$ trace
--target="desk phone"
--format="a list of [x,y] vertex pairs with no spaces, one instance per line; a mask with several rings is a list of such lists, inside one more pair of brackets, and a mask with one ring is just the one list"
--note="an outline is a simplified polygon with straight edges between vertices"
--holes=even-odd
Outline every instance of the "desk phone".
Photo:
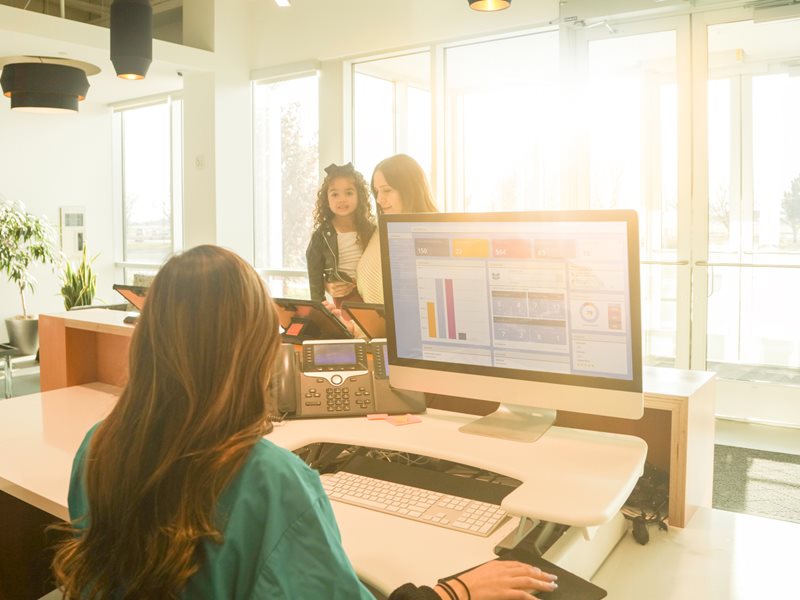
[[336,416],[336,413],[350,415],[367,414],[375,411],[373,384],[367,357],[367,344],[365,340],[325,340],[303,343],[301,357],[302,363],[298,404],[298,412],[302,412],[305,416]]
[[411,412],[425,412],[425,399],[423,394],[394,389],[389,382],[386,340],[375,340],[368,342],[362,339],[334,340],[316,340],[302,342],[299,353],[292,344],[282,344],[270,386],[273,399],[279,415],[291,418],[313,418],[367,415],[373,413],[404,414]]

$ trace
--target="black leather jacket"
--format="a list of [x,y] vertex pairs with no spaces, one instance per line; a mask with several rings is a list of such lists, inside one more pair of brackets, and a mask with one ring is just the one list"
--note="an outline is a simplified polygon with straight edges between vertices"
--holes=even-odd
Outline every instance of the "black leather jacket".
[[353,281],[347,274],[338,270],[338,240],[336,230],[329,222],[325,222],[313,233],[306,251],[307,266],[311,300],[323,301],[325,297],[325,281]]

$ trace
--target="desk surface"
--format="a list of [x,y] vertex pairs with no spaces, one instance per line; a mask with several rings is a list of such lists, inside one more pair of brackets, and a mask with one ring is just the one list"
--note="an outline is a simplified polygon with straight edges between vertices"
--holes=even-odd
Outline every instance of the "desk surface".
[[67,496],[72,460],[85,434],[92,425],[105,417],[113,407],[120,390],[114,386],[96,383],[18,397],[0,401],[0,489],[44,511],[64,519],[68,518]]
[[[523,481],[523,485],[506,497],[502,504],[510,513],[586,527],[607,522],[620,508],[641,473],[647,445],[636,437],[552,427],[539,441],[529,444],[462,434],[456,428],[473,417],[431,410],[418,425],[394,426],[386,422],[355,418],[292,421],[276,428],[267,438],[291,450],[318,441],[354,444],[425,454],[495,471]],[[87,430],[110,412],[120,389],[104,384],[89,384],[0,401],[0,489],[57,517],[67,518],[66,502],[72,459]],[[412,577],[423,582],[492,558],[494,545],[515,528],[516,520],[511,520],[487,539],[337,503],[333,504],[348,554],[362,579],[380,589],[391,589]]]
[[135,325],[124,323],[124,318],[129,314],[125,311],[97,308],[74,311],[69,311],[62,313],[50,314],[45,316],[64,319],[65,325],[72,328],[109,333],[126,336],[132,336]]
[[460,433],[457,428],[475,418],[471,416],[430,409],[420,423],[396,427],[385,421],[367,419],[363,417],[290,421],[276,428],[266,439],[292,450],[314,442],[330,442],[403,451],[447,460],[491,471],[520,480],[522,484],[503,500],[502,507],[513,514],[582,527],[599,525],[608,522],[624,503],[642,472],[647,446],[641,439],[626,435],[553,427],[535,443],[526,443]]

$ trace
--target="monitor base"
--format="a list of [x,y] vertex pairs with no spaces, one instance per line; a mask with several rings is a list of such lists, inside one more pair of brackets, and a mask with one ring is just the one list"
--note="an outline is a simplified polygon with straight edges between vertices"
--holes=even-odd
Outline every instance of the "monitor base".
[[556,416],[556,411],[551,409],[533,408],[510,404],[501,404],[495,412],[460,427],[459,431],[470,434],[492,437],[522,442],[534,442],[546,432],[554,423]]

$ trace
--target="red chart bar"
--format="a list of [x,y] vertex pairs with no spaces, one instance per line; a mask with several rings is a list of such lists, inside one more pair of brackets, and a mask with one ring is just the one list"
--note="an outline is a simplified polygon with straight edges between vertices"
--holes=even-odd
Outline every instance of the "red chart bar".
[[456,339],[456,329],[454,305],[453,284],[453,279],[444,279],[445,285],[446,309],[447,319],[448,339]]

